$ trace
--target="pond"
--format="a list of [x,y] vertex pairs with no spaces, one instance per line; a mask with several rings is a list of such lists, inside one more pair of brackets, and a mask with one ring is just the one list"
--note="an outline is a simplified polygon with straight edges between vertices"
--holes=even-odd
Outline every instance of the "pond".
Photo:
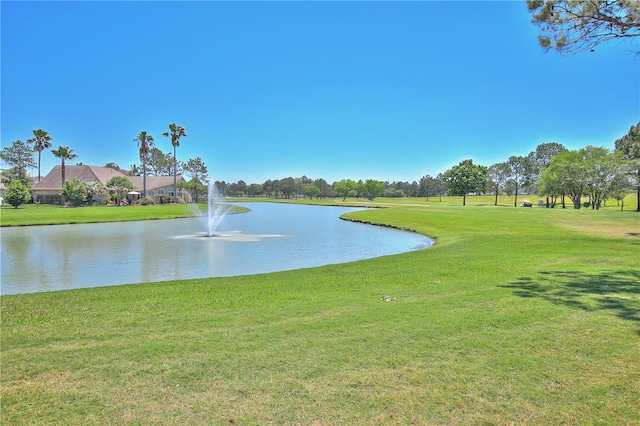
[[1,229],[1,263],[2,267],[1,294],[15,294],[147,282],[254,274],[304,268],[349,262],[430,247],[434,241],[420,234],[339,220],[339,215],[360,209],[352,208],[262,203],[246,203],[251,212],[226,216],[217,230],[218,236],[205,238],[206,219],[202,217],[166,220],[5,228]]

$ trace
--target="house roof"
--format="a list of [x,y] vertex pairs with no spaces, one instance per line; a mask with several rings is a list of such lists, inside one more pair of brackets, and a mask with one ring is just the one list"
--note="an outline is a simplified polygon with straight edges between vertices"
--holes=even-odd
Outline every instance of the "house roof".
[[[107,181],[112,178],[119,176],[128,177],[122,172],[115,169],[95,166],[77,165],[69,165],[65,167],[65,179],[70,180],[77,179],[84,182],[99,182],[106,186]],[[62,169],[61,165],[56,165],[50,172],[32,187],[33,190],[61,190]]]
[[[67,165],[65,168],[65,179],[70,180],[77,179],[84,182],[99,182],[105,186],[110,179],[118,176],[127,178],[134,186],[136,190],[143,190],[143,176],[130,176],[119,170],[105,167],[82,165]],[[35,191],[61,191],[62,169],[62,165],[56,165],[50,172],[31,188]],[[173,186],[173,176],[147,176],[147,190],[155,190]],[[182,176],[177,176],[177,183],[183,180]]]
[[[151,176],[147,175],[146,182],[146,187],[147,191],[156,190],[173,186],[173,176]],[[143,190],[143,176],[126,176],[134,185],[137,190]],[[176,182],[178,183],[183,180],[184,180],[182,176],[177,176]]]

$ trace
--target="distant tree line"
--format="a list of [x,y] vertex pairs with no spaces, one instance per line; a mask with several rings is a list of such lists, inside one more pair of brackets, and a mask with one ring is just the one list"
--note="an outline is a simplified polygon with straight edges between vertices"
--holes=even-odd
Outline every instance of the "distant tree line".
[[[414,182],[344,179],[330,184],[323,179],[311,179],[305,176],[297,178],[290,177],[249,184],[242,180],[234,183],[216,180],[215,185],[222,196],[238,196],[280,198],[309,198],[346,197],[373,199],[377,197],[435,197],[446,195],[463,196],[463,204],[466,204],[466,194],[494,194],[496,206],[500,194],[514,196],[514,206],[518,206],[518,194],[534,194],[544,198],[543,204],[547,207],[555,207],[558,202],[565,208],[567,198],[576,209],[583,207],[582,200],[586,196],[591,209],[599,209],[604,202],[612,199],[620,202],[634,189],[640,187],[640,121],[624,136],[615,142],[616,150],[590,146],[576,150],[568,150],[562,144],[554,142],[539,144],[535,150],[524,156],[511,156],[506,161],[486,166],[476,164],[470,159],[465,160],[445,172],[435,176],[427,175]],[[640,212],[640,195],[637,207]]]
[[553,142],[541,144],[526,156],[511,156],[507,161],[494,164],[488,167],[473,164],[472,160],[465,160],[444,173],[443,180],[450,195],[461,195],[465,204],[465,196],[472,193],[481,194],[492,193],[496,195],[495,204],[499,193],[514,195],[514,206],[518,205],[517,197],[519,193],[535,194],[545,198],[546,207],[554,207],[559,199],[564,209],[567,197],[576,209],[582,208],[582,198],[587,197],[589,206],[593,209],[599,209],[606,200],[613,199],[621,202],[634,186],[638,194],[637,210],[640,211],[640,122],[630,128],[629,133],[615,142],[616,150],[611,150],[601,147],[588,146],[577,150],[568,150],[561,144]]
[[[351,197],[372,200],[378,197],[423,197],[427,199],[449,195],[462,196],[464,205],[468,194],[495,194],[495,205],[500,194],[514,196],[514,206],[518,206],[518,194],[535,194],[543,198],[546,207],[554,207],[558,202],[565,208],[567,198],[576,210],[583,206],[582,199],[587,196],[590,208],[597,209],[610,198],[621,201],[635,188],[640,189],[640,122],[615,143],[615,150],[591,146],[575,150],[568,150],[562,144],[554,142],[539,144],[535,150],[524,156],[511,156],[505,161],[487,166],[476,164],[470,159],[462,161],[445,172],[435,176],[425,175],[418,181],[382,181],[374,179],[358,180],[344,179],[330,184],[322,178],[288,177],[257,183],[214,181],[218,194],[229,197],[308,198]],[[209,179],[206,166],[200,157],[183,162],[175,160],[175,149],[180,136],[187,136],[180,126],[171,125],[175,128],[163,135],[173,137],[174,154],[164,153],[153,144],[153,138],[142,131],[134,141],[139,144],[140,164],[130,166],[129,175],[144,175],[145,189],[147,175],[164,176],[183,174],[191,178],[177,185],[177,189],[188,191],[195,202],[206,193]],[[6,184],[16,180],[29,189],[33,181],[28,175],[27,170],[36,166],[33,154],[38,151],[38,170],[41,151],[51,145],[48,133],[40,129],[33,131],[35,137],[26,142],[34,144],[34,149],[19,140],[0,151],[0,159],[11,167],[3,171]],[[51,151],[62,160],[63,174],[62,186],[65,190],[64,171],[65,160],[76,158],[76,154],[66,146]],[[72,195],[71,183],[64,192],[77,203],[78,197]],[[107,163],[106,166],[120,170],[116,163]],[[640,190],[637,209],[640,212]],[[88,194],[96,189],[87,188]]]

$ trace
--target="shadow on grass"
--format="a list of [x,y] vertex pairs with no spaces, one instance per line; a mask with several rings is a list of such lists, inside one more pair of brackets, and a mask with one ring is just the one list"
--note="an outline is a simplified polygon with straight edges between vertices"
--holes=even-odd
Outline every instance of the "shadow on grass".
[[[554,271],[540,272],[536,278],[522,277],[517,280],[501,287],[514,289],[514,295],[526,298],[539,298],[550,302],[588,311],[609,311],[618,317],[633,322],[640,323],[640,270],[633,270],[629,269],[603,272],[595,274],[573,271]],[[640,334],[640,329],[636,332]]]

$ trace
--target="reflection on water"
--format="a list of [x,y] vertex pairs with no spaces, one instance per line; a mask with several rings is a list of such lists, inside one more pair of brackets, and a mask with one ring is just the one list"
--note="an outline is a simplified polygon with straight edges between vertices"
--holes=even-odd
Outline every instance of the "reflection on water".
[[252,212],[226,216],[219,228],[217,236],[204,238],[206,227],[202,218],[116,223],[89,224],[1,228],[2,294],[25,293],[141,282],[152,282],[181,279],[252,274],[340,263],[398,253],[431,246],[431,240],[417,234],[338,220],[341,214],[355,210],[351,208],[307,206],[264,203],[252,203],[247,205]]

